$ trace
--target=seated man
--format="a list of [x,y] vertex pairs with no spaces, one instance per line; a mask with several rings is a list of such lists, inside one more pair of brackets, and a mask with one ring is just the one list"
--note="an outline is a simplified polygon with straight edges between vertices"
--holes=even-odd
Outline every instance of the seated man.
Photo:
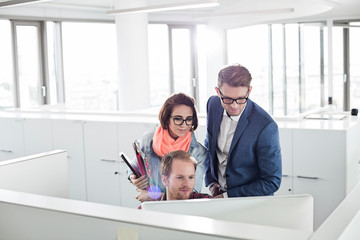
[[211,198],[213,197],[207,194],[193,192],[195,181],[195,171],[197,166],[197,162],[194,157],[190,154],[182,150],[178,150],[169,153],[164,156],[161,161],[160,170],[161,178],[162,182],[166,188],[165,194],[162,196],[161,200],[180,200],[202,198]]

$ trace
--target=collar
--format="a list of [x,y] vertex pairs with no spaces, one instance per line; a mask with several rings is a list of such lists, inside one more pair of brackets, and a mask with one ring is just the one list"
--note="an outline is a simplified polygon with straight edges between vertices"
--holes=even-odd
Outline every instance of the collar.
[[247,103],[244,108],[238,116],[231,116],[227,113],[225,109],[224,110],[223,115],[225,115],[230,118],[230,119],[235,121],[238,122],[247,105]]

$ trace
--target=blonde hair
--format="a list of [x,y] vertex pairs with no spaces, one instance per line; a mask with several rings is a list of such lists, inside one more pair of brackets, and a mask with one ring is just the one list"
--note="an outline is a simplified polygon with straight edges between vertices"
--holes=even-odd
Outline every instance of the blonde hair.
[[174,159],[178,159],[186,161],[193,163],[195,169],[196,171],[197,163],[197,162],[195,158],[190,154],[182,150],[176,150],[178,151],[173,151],[168,153],[164,155],[161,161],[160,170],[160,175],[163,175],[167,177],[170,175],[171,171],[172,163]]

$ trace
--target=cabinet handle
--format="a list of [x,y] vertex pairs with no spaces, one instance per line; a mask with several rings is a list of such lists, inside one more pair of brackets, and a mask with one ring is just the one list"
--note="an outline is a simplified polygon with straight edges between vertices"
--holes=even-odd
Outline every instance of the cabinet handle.
[[298,178],[311,179],[315,180],[320,179],[318,177],[314,177],[302,176],[297,176]]
[[110,159],[100,159],[101,161],[108,162],[116,162],[116,160]]
[[10,153],[14,152],[11,150],[4,150],[0,149],[0,152]]
[[290,175],[284,174],[286,175],[282,175],[282,177],[288,177]]

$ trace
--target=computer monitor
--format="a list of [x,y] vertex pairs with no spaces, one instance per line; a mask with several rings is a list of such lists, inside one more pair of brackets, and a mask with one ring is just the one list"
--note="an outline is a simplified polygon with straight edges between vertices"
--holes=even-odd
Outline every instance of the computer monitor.
[[207,217],[222,220],[265,225],[289,228],[313,232],[313,197],[308,194],[302,194],[300,195],[266,196],[260,197],[247,197],[216,199],[196,199],[186,200],[164,201],[151,201],[142,203],[142,209],[147,210],[182,214]]

